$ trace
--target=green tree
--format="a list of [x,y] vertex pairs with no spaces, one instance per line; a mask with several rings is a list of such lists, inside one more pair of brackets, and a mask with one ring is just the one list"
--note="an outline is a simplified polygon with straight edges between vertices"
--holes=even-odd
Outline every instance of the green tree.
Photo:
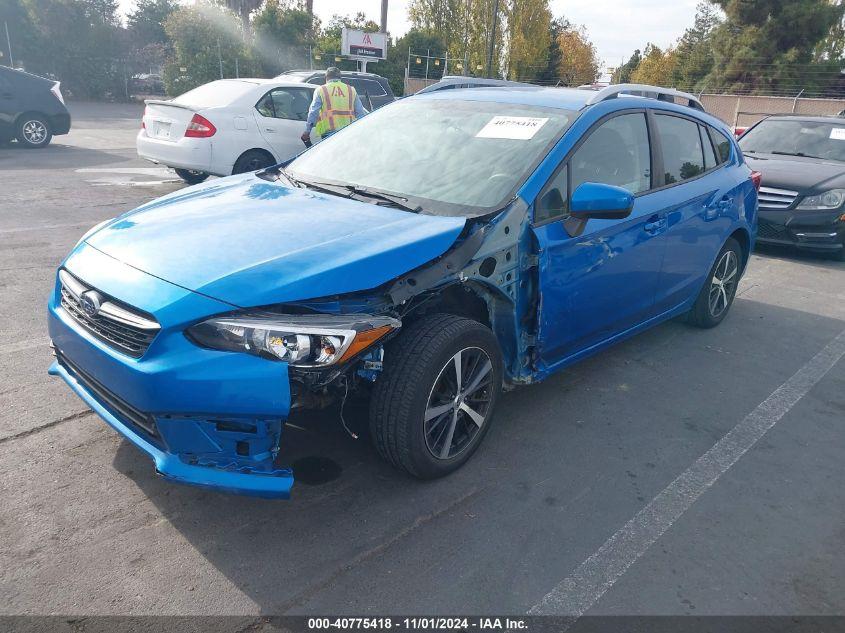
[[704,78],[713,70],[714,58],[712,39],[714,31],[722,21],[714,6],[701,1],[697,7],[693,26],[687,29],[679,41],[675,49],[676,63],[671,81],[674,87],[684,90],[694,90]]
[[[388,49],[387,58],[384,62],[379,62],[374,71],[388,78],[392,89],[396,95],[404,95],[404,76],[409,50],[416,54],[430,50],[433,56],[444,56],[448,49],[446,41],[441,34],[432,31],[412,29],[390,44]],[[460,59],[454,59],[449,62],[448,74],[462,74],[463,70],[456,65],[462,63]],[[430,77],[437,78],[447,71],[445,65],[436,67],[430,65]],[[411,58],[411,64],[415,66],[415,58]],[[419,76],[415,71],[413,76]]]
[[562,58],[562,53],[560,47],[559,36],[564,32],[574,27],[565,17],[559,17],[550,21],[549,26],[548,49],[544,60],[541,59],[539,67],[533,81],[539,84],[546,85],[555,85],[560,81],[559,70]]
[[315,19],[306,11],[283,0],[268,0],[253,18],[253,27],[255,38],[255,47],[263,72],[268,75],[275,75],[289,69],[307,67],[310,63],[308,56],[309,45],[313,47],[316,41],[314,35],[317,29]]
[[25,58],[26,68],[34,72],[54,77],[63,83],[63,92],[77,98],[125,98],[128,75],[126,60],[128,49],[125,31],[120,27],[115,3],[110,0],[20,0],[29,17],[32,27],[33,39]]
[[506,15],[508,34],[508,43],[506,51],[505,73],[510,79],[529,80],[534,78],[538,71],[543,69],[544,58],[549,52],[552,15],[548,5],[548,0],[510,0],[506,7]]
[[168,44],[168,38],[164,28],[164,23],[169,16],[178,6],[175,0],[138,0],[135,10],[127,16],[127,28],[135,48],[142,48],[150,44]]
[[677,56],[675,49],[669,48],[664,50],[650,43],[646,47],[642,60],[631,75],[631,82],[636,83],[670,87],[676,72]]
[[223,77],[250,76],[257,74],[257,65],[251,52],[245,45],[240,20],[231,12],[219,6],[205,4],[178,8],[165,21],[165,30],[173,47],[173,55],[164,68],[164,82],[168,94],[177,95],[205,83],[221,78],[221,66]]
[[838,63],[830,61],[820,62],[814,57],[817,47],[841,21],[845,6],[826,0],[712,0],[726,13],[726,20],[715,29],[712,36],[714,59],[713,68],[701,83],[709,89],[770,94],[795,94],[801,89],[812,91],[823,90],[838,78]]
[[32,61],[34,54],[38,49],[38,37],[35,25],[29,13],[27,6],[19,0],[0,0],[0,29],[3,23],[8,24],[13,59],[9,60],[9,53],[4,31],[0,31],[0,65],[9,65],[13,63],[17,67],[27,67],[28,62]]
[[642,54],[640,49],[636,49],[629,59],[623,64],[616,68],[612,75],[611,80],[612,83],[616,84],[631,83],[631,78],[633,73],[642,61]]
[[589,39],[585,27],[581,26],[570,25],[558,35],[558,44],[561,54],[561,60],[558,66],[558,77],[563,85],[574,86],[593,83],[597,80],[600,67],[600,63],[595,47]]

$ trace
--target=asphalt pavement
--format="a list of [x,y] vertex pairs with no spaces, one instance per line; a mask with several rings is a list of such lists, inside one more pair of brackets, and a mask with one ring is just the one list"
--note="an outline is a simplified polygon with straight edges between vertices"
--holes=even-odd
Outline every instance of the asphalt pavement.
[[[730,315],[716,330],[696,330],[678,321],[668,322],[541,383],[506,394],[482,448],[464,468],[446,479],[421,484],[388,467],[366,441],[352,439],[341,427],[335,409],[293,420],[283,439],[282,459],[295,465],[300,479],[289,502],[236,497],[169,484],[157,477],[149,460],[95,416],[59,380],[46,375],[51,358],[46,331],[46,304],[58,263],[90,226],[184,185],[171,173],[136,158],[134,143],[142,109],[128,105],[72,104],[73,130],[42,151],[0,147],[0,522],[0,614],[410,614],[566,612],[580,614],[845,615],[845,263],[778,250],[754,254]],[[352,410],[353,424],[362,424],[362,414]]]

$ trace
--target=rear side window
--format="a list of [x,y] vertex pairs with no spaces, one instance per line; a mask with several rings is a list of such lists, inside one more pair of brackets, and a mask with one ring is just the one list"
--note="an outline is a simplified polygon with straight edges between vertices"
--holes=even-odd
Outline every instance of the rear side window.
[[656,114],[655,119],[663,156],[664,172],[664,181],[667,185],[683,181],[697,176],[705,171],[701,137],[698,124],[688,119],[675,116]]
[[716,149],[717,157],[719,164],[726,162],[730,159],[731,151],[731,142],[723,133],[713,128],[709,128],[709,129],[713,143]]
[[716,166],[719,162],[717,160],[707,127],[699,124],[699,131],[701,136],[704,153],[704,160],[705,168],[709,170]]
[[255,107],[264,117],[301,121],[305,121],[313,95],[313,90],[305,88],[276,88],[263,97]]
[[581,183],[590,182],[619,186],[635,194],[651,189],[651,163],[648,130],[644,113],[631,113],[617,116],[603,123],[593,131],[583,144],[577,149],[570,160],[571,191],[575,191]]

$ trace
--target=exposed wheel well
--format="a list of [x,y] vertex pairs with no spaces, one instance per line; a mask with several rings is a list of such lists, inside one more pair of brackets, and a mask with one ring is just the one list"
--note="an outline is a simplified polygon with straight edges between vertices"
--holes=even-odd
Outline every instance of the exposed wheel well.
[[738,229],[729,236],[738,242],[742,250],[743,260],[743,270],[746,266],[750,256],[750,235],[743,229]]
[[453,284],[428,297],[420,297],[417,308],[412,310],[411,319],[417,319],[425,314],[440,313],[445,313],[463,317],[476,321],[488,327],[491,325],[487,302],[464,284]]

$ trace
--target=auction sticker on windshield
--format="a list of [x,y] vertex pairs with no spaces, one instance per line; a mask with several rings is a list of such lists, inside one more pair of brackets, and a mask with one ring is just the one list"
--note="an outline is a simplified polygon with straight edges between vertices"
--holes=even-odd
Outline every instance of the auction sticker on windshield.
[[483,138],[515,139],[522,140],[530,140],[544,124],[549,120],[548,118],[528,117],[500,116],[494,116],[476,135],[476,137]]

